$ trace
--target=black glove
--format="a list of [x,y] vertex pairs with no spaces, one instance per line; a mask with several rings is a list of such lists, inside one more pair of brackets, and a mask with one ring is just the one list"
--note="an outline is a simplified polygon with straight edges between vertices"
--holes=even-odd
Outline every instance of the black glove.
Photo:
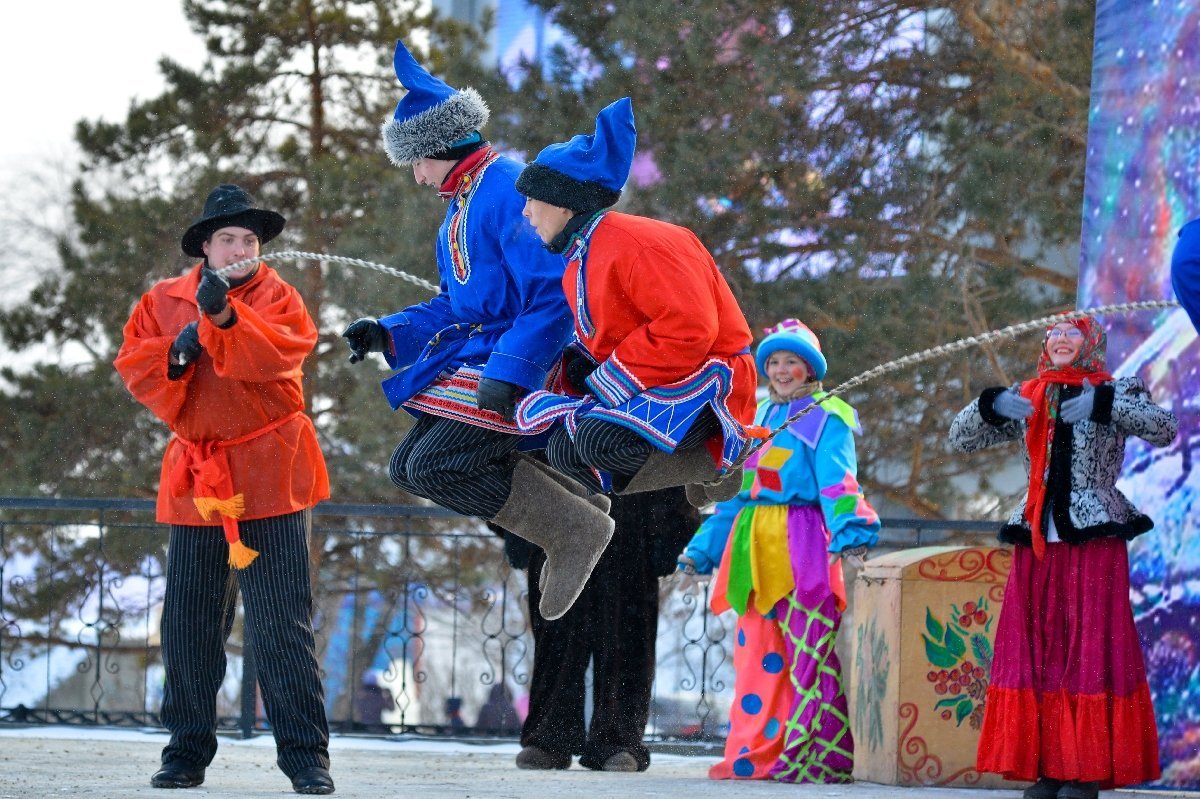
[[203,349],[198,337],[198,322],[191,322],[181,330],[170,347],[168,354],[168,361],[171,366],[182,367],[197,360]]
[[515,417],[515,407],[519,395],[522,390],[519,386],[503,381],[484,377],[480,379],[477,391],[477,408],[494,411],[507,421],[512,422]]
[[389,345],[389,336],[386,330],[375,318],[361,318],[348,325],[341,335],[347,339],[347,343],[351,350],[350,363],[356,363],[364,359],[370,352],[385,352]]
[[563,375],[567,386],[575,392],[586,394],[591,392],[585,381],[595,370],[597,366],[592,360],[574,348],[568,348],[564,354],[564,362]]
[[228,304],[226,295],[230,288],[229,282],[213,270],[205,267],[202,271],[202,278],[196,293],[196,300],[201,311],[210,316],[217,315],[224,311]]

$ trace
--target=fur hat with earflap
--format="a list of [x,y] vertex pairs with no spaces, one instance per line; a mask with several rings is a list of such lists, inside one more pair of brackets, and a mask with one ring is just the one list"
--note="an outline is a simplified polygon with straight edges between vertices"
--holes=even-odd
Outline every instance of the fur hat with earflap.
[[385,150],[395,166],[406,166],[424,158],[457,161],[486,144],[479,131],[488,121],[490,114],[488,107],[476,90],[469,88],[458,90],[432,75],[419,64],[402,42],[397,40],[394,58],[394,69],[398,79],[407,92],[399,102],[392,118],[384,123],[381,130]]

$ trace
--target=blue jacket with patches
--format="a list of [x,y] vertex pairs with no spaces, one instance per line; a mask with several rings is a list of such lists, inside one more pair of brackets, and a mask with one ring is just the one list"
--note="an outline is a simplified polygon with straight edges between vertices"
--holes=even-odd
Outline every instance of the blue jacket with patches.
[[[876,543],[881,525],[877,514],[867,501],[857,478],[857,460],[853,434],[861,432],[856,410],[835,396],[778,434],[767,447],[751,457],[743,471],[743,490],[733,499],[717,504],[715,513],[705,520],[684,552],[694,561],[698,572],[706,574],[719,564],[738,515],[744,510],[766,505],[802,505],[819,506],[831,535],[829,551],[834,553],[861,545],[872,546]],[[786,419],[814,401],[811,396],[785,404],[762,402],[755,423],[774,429]]]
[[384,354],[389,366],[400,371],[383,381],[383,390],[393,410],[430,385],[440,373],[466,365],[482,367],[484,377],[505,381],[529,390],[544,388],[549,368],[555,364],[572,332],[572,315],[562,290],[563,259],[547,251],[522,215],[525,200],[513,187],[524,165],[506,156],[485,159],[484,166],[463,182],[450,202],[435,244],[441,292],[429,301],[379,319],[391,337],[393,352]]

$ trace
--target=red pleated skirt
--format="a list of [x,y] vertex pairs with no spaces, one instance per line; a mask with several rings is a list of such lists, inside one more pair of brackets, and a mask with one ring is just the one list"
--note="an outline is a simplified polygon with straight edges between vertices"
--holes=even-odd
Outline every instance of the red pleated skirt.
[[1127,544],[1122,539],[1102,538],[1084,544],[1048,543],[1043,561],[1038,561],[1030,547],[1016,546],[995,640],[995,651],[977,755],[977,770],[1001,774],[1011,780],[1033,781],[1042,776],[1064,781],[1098,781],[1104,789],[1155,780],[1160,776],[1157,731],[1143,658],[1130,604]]

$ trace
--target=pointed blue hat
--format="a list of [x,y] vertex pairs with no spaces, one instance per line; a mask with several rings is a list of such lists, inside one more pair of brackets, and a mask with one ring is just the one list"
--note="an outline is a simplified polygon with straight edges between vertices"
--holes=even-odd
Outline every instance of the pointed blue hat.
[[636,147],[636,132],[631,100],[626,96],[603,108],[597,115],[595,133],[590,135],[576,135],[566,142],[549,145],[521,173],[516,183],[517,190],[525,196],[579,213],[603,209],[616,203],[629,176]]
[[405,166],[423,158],[440,155],[457,147],[481,140],[477,132],[489,119],[489,109],[475,89],[457,90],[431,74],[420,65],[401,41],[397,40],[394,58],[394,67],[397,78],[407,92],[397,105],[393,118],[384,123],[381,130],[385,151],[396,166]]

